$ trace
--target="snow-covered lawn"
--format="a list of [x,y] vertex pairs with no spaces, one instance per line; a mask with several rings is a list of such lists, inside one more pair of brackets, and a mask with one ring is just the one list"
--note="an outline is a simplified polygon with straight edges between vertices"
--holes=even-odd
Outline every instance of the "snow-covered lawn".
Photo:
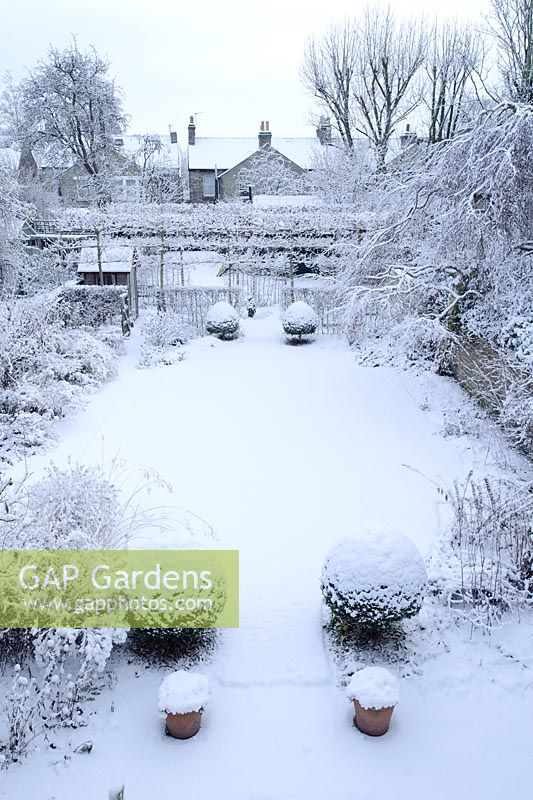
[[[506,629],[491,640],[428,624],[419,656],[401,678],[401,700],[386,738],[367,739],[352,726],[352,713],[323,642],[319,581],[323,557],[331,545],[360,526],[383,524],[404,531],[427,556],[446,514],[433,481],[449,485],[487,457],[485,443],[464,437],[443,437],[435,420],[422,409],[408,374],[389,369],[359,368],[344,343],[323,336],[302,346],[287,346],[276,313],[261,309],[253,320],[243,320],[244,337],[228,343],[205,337],[186,346],[186,359],[172,366],[136,370],[137,336],[132,339],[118,379],[104,387],[80,416],[62,423],[62,446],[29,464],[37,474],[51,458],[56,463],[101,461],[119,454],[128,464],[152,466],[174,485],[174,503],[197,514],[212,524],[221,546],[241,550],[241,628],[225,632],[213,661],[203,666],[213,689],[200,734],[185,743],[165,737],[157,705],[159,681],[169,670],[119,663],[117,684],[97,697],[89,728],[54,735],[57,750],[44,744],[22,764],[0,774],[0,796],[12,800],[105,800],[111,785],[126,783],[125,800],[150,800],[161,797],[219,800],[372,800],[384,796],[400,800],[490,800],[529,796],[532,761],[531,730],[533,708],[531,639],[525,625]],[[94,745],[91,754],[72,754],[73,747],[90,738]],[[430,391],[454,392],[443,379],[433,378]]]

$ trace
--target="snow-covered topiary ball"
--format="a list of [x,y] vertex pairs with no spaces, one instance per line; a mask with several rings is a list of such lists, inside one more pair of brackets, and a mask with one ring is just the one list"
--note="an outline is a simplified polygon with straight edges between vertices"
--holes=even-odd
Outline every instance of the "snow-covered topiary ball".
[[283,328],[286,334],[292,336],[299,336],[311,334],[316,331],[318,322],[316,314],[312,308],[306,303],[302,301],[296,301],[287,308],[282,319]]
[[381,667],[367,667],[353,674],[346,690],[347,699],[356,700],[364,708],[371,708],[376,709],[394,707],[399,703],[399,680],[388,670]]
[[342,540],[329,551],[323,566],[321,584],[323,597],[335,620],[343,623],[352,622],[371,628],[383,628],[414,615],[421,609],[427,580],[426,568],[420,552],[409,538],[403,534],[374,529],[361,532],[354,538]]
[[177,714],[188,713],[202,709],[206,705],[209,695],[209,682],[207,677],[201,674],[183,670],[179,670],[170,674],[162,681],[159,691],[159,711],[166,714]]
[[235,335],[239,329],[239,316],[235,309],[228,303],[221,301],[212,305],[207,314],[206,321],[206,329],[208,333],[213,334],[222,338],[229,338]]

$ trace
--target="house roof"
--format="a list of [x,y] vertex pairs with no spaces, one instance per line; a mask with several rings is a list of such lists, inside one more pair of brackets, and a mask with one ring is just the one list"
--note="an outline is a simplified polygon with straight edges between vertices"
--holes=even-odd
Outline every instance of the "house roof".
[[[102,272],[107,273],[127,273],[131,272],[133,249],[132,247],[103,244],[101,251],[101,260]],[[87,246],[81,248],[77,272],[80,273],[99,273],[97,250],[95,245]]]
[[[258,136],[244,138],[234,137],[197,137],[194,145],[188,145],[188,157],[189,169],[214,169],[216,166],[219,172],[228,170],[240,163],[259,150]],[[315,153],[320,151],[321,146],[317,137],[283,138],[273,136],[271,142],[272,147],[302,168],[309,170],[312,166]]]
[[386,169],[390,172],[407,172],[416,171],[422,168],[427,158],[427,150],[426,143],[421,140],[408,145],[388,160]]

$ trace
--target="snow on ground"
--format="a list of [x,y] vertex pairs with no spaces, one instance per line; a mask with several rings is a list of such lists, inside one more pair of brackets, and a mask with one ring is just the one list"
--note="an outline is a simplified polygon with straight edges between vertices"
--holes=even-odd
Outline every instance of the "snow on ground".
[[[298,347],[286,345],[277,314],[261,310],[253,320],[243,320],[244,337],[226,343],[206,336],[188,345],[185,360],[172,366],[136,370],[137,337],[132,338],[118,380],[106,385],[79,417],[62,422],[62,445],[29,463],[36,476],[49,461],[102,461],[118,454],[130,464],[154,467],[174,485],[174,502],[210,521],[222,546],[241,550],[241,628],[224,632],[220,652],[199,670],[208,674],[213,689],[201,731],[193,740],[181,742],[165,737],[157,705],[158,686],[168,670],[119,663],[117,684],[97,697],[89,728],[55,736],[56,750],[45,745],[22,765],[0,774],[0,797],[12,800],[71,800],[104,800],[111,785],[126,783],[125,800],[147,800],[162,796],[225,800],[373,800],[384,795],[399,800],[499,800],[504,796],[529,796],[531,771],[530,722],[533,712],[531,638],[526,626],[515,628],[523,645],[523,658],[516,658],[509,632],[489,648],[487,640],[452,635],[448,641],[430,627],[420,669],[401,680],[401,702],[386,738],[367,739],[352,726],[353,711],[337,681],[322,637],[319,580],[324,556],[333,543],[365,525],[385,525],[405,532],[427,556],[442,523],[443,511],[433,480],[448,485],[487,459],[486,442],[465,437],[444,437],[411,393],[408,375],[389,368],[361,368],[343,343],[325,336]],[[73,746],[91,738],[93,753],[68,756]]]

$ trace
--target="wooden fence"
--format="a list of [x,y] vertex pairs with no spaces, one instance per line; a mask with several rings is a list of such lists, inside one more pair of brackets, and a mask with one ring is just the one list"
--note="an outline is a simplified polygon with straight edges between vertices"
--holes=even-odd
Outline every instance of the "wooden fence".
[[155,306],[162,310],[171,310],[180,316],[184,322],[195,328],[198,333],[204,333],[207,313],[211,305],[223,301],[238,309],[243,305],[243,295],[242,288],[191,286],[178,286],[166,288],[162,290],[153,286],[139,285],[139,295],[144,305]]

